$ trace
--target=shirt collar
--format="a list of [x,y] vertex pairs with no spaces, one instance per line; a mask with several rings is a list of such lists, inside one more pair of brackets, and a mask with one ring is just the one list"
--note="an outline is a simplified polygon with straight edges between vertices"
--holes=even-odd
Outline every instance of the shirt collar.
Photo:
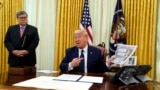
[[87,52],[88,46],[87,44],[83,49],[79,49],[79,52],[81,52],[81,50],[84,50],[84,52]]
[[20,29],[22,27],[24,27],[25,30],[26,26],[19,25]]

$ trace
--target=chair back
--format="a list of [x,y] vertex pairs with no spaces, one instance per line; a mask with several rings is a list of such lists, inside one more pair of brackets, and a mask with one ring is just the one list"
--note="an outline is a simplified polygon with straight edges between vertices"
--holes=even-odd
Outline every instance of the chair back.
[[107,49],[101,46],[93,46],[101,50],[102,58],[102,60],[106,63],[107,50]]

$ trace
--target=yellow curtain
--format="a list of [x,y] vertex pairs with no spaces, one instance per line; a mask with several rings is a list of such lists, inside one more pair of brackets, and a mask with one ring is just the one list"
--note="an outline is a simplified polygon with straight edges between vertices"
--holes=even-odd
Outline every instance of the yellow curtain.
[[54,66],[54,70],[59,70],[59,65],[65,54],[65,49],[74,45],[74,41],[73,34],[74,30],[79,29],[81,14],[83,6],[83,4],[84,0],[58,0],[57,19],[56,32],[56,36],[55,51]]
[[5,73],[0,74],[0,83],[1,85],[5,83],[8,77],[8,73],[7,72]]
[[157,31],[156,35],[157,33],[156,38],[157,36],[156,43],[157,43],[156,46],[157,44],[156,49],[156,80],[160,82],[160,69],[159,71],[160,67],[160,34],[159,36],[160,32],[160,0],[158,0],[157,3],[158,4],[157,9],[158,7],[157,14]]
[[123,2],[123,6],[125,19],[126,23],[127,35],[127,44],[131,44],[138,45],[138,47],[135,54],[136,55],[138,59],[137,58],[138,65],[144,64],[148,64],[151,65],[152,69],[150,73],[148,75],[152,78],[156,78],[154,77],[155,65],[155,42],[156,24],[156,14],[157,0],[122,0]]
[[13,25],[11,24],[15,24],[17,23],[16,16],[16,12],[23,9],[23,0],[0,0],[0,75],[3,71],[4,72],[8,70],[8,63],[7,65],[8,59],[8,52],[4,45],[3,41],[4,41],[5,34],[7,30],[8,26]]

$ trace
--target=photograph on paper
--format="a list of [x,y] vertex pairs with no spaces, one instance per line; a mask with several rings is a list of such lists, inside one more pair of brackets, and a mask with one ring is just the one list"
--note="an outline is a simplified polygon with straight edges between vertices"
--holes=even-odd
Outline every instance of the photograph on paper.
[[126,66],[131,65],[137,65],[137,56],[131,56],[124,64],[123,66],[125,66],[128,65]]
[[128,45],[122,44],[118,44],[117,47],[115,54],[115,58],[116,57],[112,62],[112,63],[117,64],[124,64],[128,59],[129,61],[129,59],[134,53],[137,47],[137,45]]

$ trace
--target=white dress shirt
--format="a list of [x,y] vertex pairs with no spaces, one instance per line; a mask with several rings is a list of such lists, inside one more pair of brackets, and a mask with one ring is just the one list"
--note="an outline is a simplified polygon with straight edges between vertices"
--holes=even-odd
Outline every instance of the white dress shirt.
[[87,73],[87,60],[88,56],[87,58],[88,54],[88,44],[85,48],[81,49],[78,50],[79,56],[80,57],[82,49],[84,52],[83,51],[84,56],[84,61],[85,59],[84,64],[84,72]]
[[[83,51],[84,56],[84,61],[85,59],[84,64],[84,72],[87,73],[87,64],[88,52],[88,45],[82,49],[80,49],[78,49],[78,54],[80,55],[78,55],[80,58],[81,52],[83,49],[84,52]],[[68,70],[68,71],[73,70],[73,66],[72,68],[71,63],[69,63]]]

